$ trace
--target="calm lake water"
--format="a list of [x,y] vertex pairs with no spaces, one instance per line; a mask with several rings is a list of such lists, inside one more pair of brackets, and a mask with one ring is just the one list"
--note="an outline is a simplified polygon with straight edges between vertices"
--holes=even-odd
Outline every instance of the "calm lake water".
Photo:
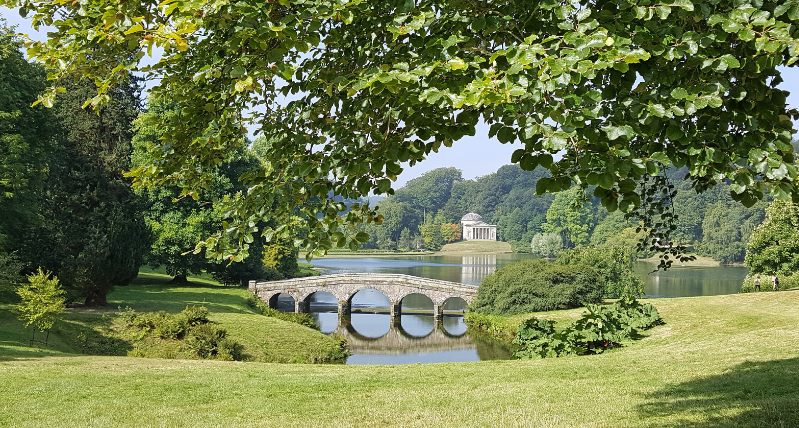
[[[326,293],[316,293],[310,309],[324,334],[337,333],[347,337],[351,354],[346,364],[401,364],[469,361],[510,358],[511,350],[505,345],[467,331],[463,318],[452,314],[463,307],[449,306],[445,308],[448,314],[440,322],[433,319],[433,303],[424,295],[410,295],[403,300],[402,315],[394,320],[386,313],[389,307],[388,297],[374,290],[363,290],[354,296],[352,306],[353,314],[340,318],[336,311],[336,298]],[[483,278],[502,266],[533,257],[525,254],[475,254],[471,255],[396,256],[314,259],[312,264],[325,274],[351,272],[398,273],[475,285],[479,285]],[[636,262],[633,269],[645,280],[645,297],[683,297],[737,293],[749,269],[742,267],[690,267],[676,266],[664,272],[653,272],[655,264],[644,262]],[[281,310],[293,310],[293,302],[280,299]]]

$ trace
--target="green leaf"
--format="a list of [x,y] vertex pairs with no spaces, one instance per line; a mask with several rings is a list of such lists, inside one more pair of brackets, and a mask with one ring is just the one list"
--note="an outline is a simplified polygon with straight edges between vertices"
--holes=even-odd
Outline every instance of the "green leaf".
[[628,125],[618,126],[614,126],[610,125],[601,128],[606,134],[609,139],[613,141],[618,139],[629,140],[634,136],[634,132],[632,128]]
[[670,158],[669,157],[666,153],[660,152],[656,152],[652,154],[651,153],[650,158],[651,160],[659,162],[665,166],[668,166],[671,162]]
[[671,92],[671,97],[677,99],[684,99],[688,97],[688,91],[683,88],[679,87],[674,89]]
[[606,172],[599,175],[598,184],[602,189],[610,190],[613,186],[615,182],[615,177],[613,173]]
[[510,127],[502,127],[497,135],[500,142],[504,144],[514,142],[516,139],[516,134],[514,129]]
[[720,57],[719,60],[726,65],[726,68],[740,68],[740,62],[734,57],[730,54],[727,54]]

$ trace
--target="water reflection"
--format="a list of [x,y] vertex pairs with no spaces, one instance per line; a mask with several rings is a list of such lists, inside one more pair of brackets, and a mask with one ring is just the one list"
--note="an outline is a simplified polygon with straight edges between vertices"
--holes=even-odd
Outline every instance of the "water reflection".
[[[479,285],[483,278],[506,265],[534,257],[529,254],[476,254],[471,255],[399,256],[352,258],[324,258],[314,259],[313,264],[323,269],[326,274],[346,272],[360,272],[398,273],[475,285]],[[737,293],[748,271],[746,267],[726,267],[712,266],[690,267],[676,266],[665,272],[650,274],[657,264],[646,262],[634,262],[634,269],[645,281],[645,293],[647,297],[687,297],[691,296],[729,294]]]
[[354,272],[359,273],[397,273],[475,285],[479,285],[483,277],[508,264],[535,257],[529,254],[521,254],[509,253],[507,254],[476,254],[472,256],[452,255],[401,256],[342,258],[319,258],[313,260],[313,265],[324,270],[325,274]]
[[748,272],[748,268],[744,267],[692,266],[675,266],[666,271],[652,272],[656,265],[651,263],[641,262],[634,262],[634,271],[643,278],[645,286],[645,296],[650,297],[680,297],[734,294],[738,292],[742,283]]
[[483,278],[494,273],[497,267],[497,254],[484,254],[482,255],[477,255],[463,256],[461,262],[461,278],[459,282],[466,284],[480,284]]
[[312,315],[324,334],[336,333],[346,337],[351,355],[346,364],[398,364],[466,361],[476,361],[484,359],[506,359],[510,357],[510,352],[491,349],[495,344],[481,340],[474,340],[469,334],[461,316],[445,316],[440,320],[436,320],[432,315],[416,314],[406,314],[393,318],[389,314],[373,313],[354,313],[348,316],[340,316],[335,312],[316,312],[312,304]]

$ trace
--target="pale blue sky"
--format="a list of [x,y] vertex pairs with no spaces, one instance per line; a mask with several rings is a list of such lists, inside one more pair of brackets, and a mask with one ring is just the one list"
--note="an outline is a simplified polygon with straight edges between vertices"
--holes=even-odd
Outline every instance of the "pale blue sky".
[[[501,144],[497,139],[487,139],[488,127],[480,124],[475,137],[466,137],[456,142],[449,148],[443,147],[439,153],[433,153],[424,161],[412,167],[406,167],[394,185],[395,189],[401,187],[409,180],[419,176],[428,171],[442,167],[455,167],[463,171],[463,176],[468,179],[484,176],[496,171],[502,165],[509,164],[512,152],[521,146],[517,144]],[[782,76],[785,81],[779,86],[783,89],[791,92],[788,102],[791,107],[799,108],[799,70],[796,66],[782,69]],[[4,7],[0,7],[0,15],[8,20],[10,24],[19,26],[18,31],[29,34],[33,39],[39,39],[44,37],[31,29],[28,21],[20,17],[17,12]]]

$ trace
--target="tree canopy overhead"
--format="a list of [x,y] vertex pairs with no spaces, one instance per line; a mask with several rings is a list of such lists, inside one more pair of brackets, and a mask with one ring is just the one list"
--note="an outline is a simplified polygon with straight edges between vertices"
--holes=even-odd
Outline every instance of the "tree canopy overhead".
[[[95,78],[101,92],[88,103],[101,106],[109,100],[103,91],[138,70],[160,79],[152,91],[178,101],[183,115],[162,125],[167,130],[160,146],[150,151],[151,163],[131,171],[138,185],[169,181],[182,186],[184,194],[198,194],[232,147],[244,144],[240,126],[254,124],[272,143],[267,152],[272,168],[245,177],[250,187],[231,203],[226,233],[245,247],[245,251],[237,255],[217,247],[219,236],[206,241],[210,253],[222,259],[246,255],[245,241],[257,222],[270,215],[285,218],[284,224],[264,232],[267,240],[276,236],[299,236],[295,243],[310,250],[324,250],[366,240],[352,225],[360,222],[381,221],[370,207],[354,206],[344,217],[337,214],[345,209],[329,197],[330,192],[347,198],[392,192],[391,183],[402,170],[401,163],[423,161],[424,156],[475,132],[481,120],[490,126],[489,134],[503,143],[520,144],[511,161],[530,171],[540,164],[552,175],[538,181],[537,193],[563,191],[574,183],[596,186],[595,194],[608,209],[656,215],[668,207],[669,191],[657,174],[664,165],[689,166],[689,178],[700,191],[724,180],[731,180],[732,198],[750,206],[767,191],[780,198],[798,200],[797,172],[790,140],[799,111],[788,109],[778,66],[791,65],[799,58],[799,4],[758,0],[578,1],[385,0],[91,1],[0,0],[0,5],[20,6],[36,25],[54,25],[47,42],[29,44],[28,53],[52,67],[55,84],[40,100],[51,105],[61,77],[76,73]],[[157,46],[163,49],[162,60],[142,67],[138,61]],[[263,209],[277,195],[277,209]]]

